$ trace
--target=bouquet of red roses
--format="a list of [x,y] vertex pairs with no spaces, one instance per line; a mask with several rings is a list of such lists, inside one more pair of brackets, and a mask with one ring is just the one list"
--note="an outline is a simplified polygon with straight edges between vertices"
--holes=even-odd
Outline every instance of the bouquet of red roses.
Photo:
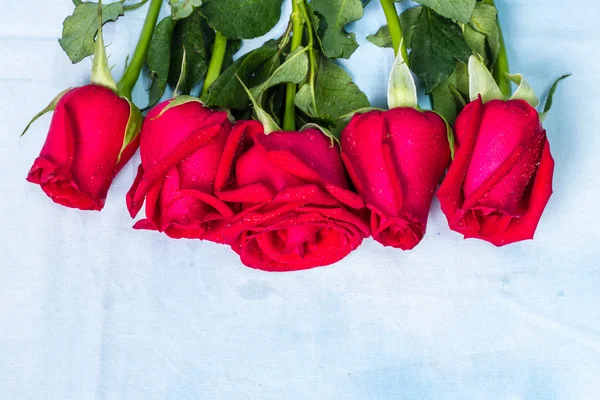
[[[57,204],[83,210],[102,210],[113,178],[139,148],[141,162],[125,202],[133,218],[143,209],[145,215],[133,228],[161,232],[174,239],[206,240],[230,246],[247,266],[268,271],[293,271],[328,265],[343,259],[370,236],[383,245],[411,251],[425,236],[430,207],[436,191],[450,228],[469,238],[480,238],[498,246],[532,238],[552,191],[553,161],[542,120],[550,108],[558,80],[553,86],[542,114],[535,110],[540,101],[522,76],[509,74],[507,55],[493,0],[462,2],[420,0],[421,5],[399,15],[392,0],[379,1],[388,23],[367,39],[379,46],[393,48],[397,56],[388,79],[388,110],[371,108],[369,100],[335,59],[351,57],[359,44],[345,26],[360,19],[368,0],[293,0],[289,23],[280,37],[237,57],[243,40],[258,37],[272,29],[280,19],[282,0],[239,0],[169,1],[170,15],[159,21],[163,0],[141,0],[138,4],[74,2],[77,8],[65,21],[60,44],[74,64],[93,54],[90,85],[64,90],[34,120],[49,111],[54,111],[46,141],[27,178]],[[110,71],[101,26],[149,2],[147,15],[137,46],[121,79],[116,83]],[[143,112],[134,103],[132,92],[145,65],[151,82]],[[432,99],[432,112],[419,108],[414,72]],[[519,86],[512,94],[511,81]]]

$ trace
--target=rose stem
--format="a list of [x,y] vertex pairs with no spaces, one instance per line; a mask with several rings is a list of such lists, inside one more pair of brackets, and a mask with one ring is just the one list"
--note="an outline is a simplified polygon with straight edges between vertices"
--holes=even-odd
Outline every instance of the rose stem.
[[[295,83],[287,83],[286,90],[286,102],[283,123],[283,131],[295,131],[295,125],[296,113],[294,100],[296,95],[297,87]],[[298,3],[305,0],[293,0],[292,5],[293,9],[292,10],[291,18],[293,26],[291,45],[291,52],[295,51],[302,43],[304,24],[300,9],[301,5]]]
[[152,37],[158,18],[161,8],[163,0],[152,0],[145,20],[139,40],[130,63],[126,69],[122,78],[118,85],[119,94],[131,100],[133,88],[138,79],[144,64],[150,41]]
[[402,28],[400,22],[399,16],[396,9],[394,4],[394,0],[380,0],[388,25],[390,33],[395,54],[397,55],[400,48],[403,58],[408,66],[408,53],[405,44],[403,40],[403,35]]
[[[505,43],[499,18],[498,19],[498,26],[500,37],[500,49],[492,73],[503,95],[508,98],[512,93],[511,82],[507,75],[509,72],[509,62]],[[494,0],[484,0],[484,3],[496,7]]]
[[215,82],[221,73],[222,68],[227,45],[227,38],[221,33],[217,31],[216,33],[215,40],[213,46],[211,58],[204,83],[203,85],[202,96],[206,95],[210,86]]

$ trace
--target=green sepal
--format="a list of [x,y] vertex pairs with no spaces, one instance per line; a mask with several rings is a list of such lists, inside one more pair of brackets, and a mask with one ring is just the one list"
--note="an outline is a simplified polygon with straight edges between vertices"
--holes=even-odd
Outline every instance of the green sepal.
[[203,106],[203,102],[198,98],[192,96],[186,95],[182,95],[173,99],[167,106],[162,109],[160,113],[155,117],[151,119],[153,120],[157,119],[160,117],[169,110],[178,106],[192,102],[196,102],[201,104]]
[[507,75],[511,81],[518,85],[517,89],[511,97],[510,100],[523,100],[530,104],[535,109],[540,103],[540,102],[533,89],[525,79],[524,79],[522,74],[507,74]]
[[91,83],[111,89],[113,92],[118,93],[117,86],[112,76],[108,62],[108,59],[103,39],[102,24],[102,1],[100,0],[98,4],[98,17],[99,25],[98,32],[95,44],[95,49],[93,59],[91,78]]
[[140,134],[143,122],[143,117],[141,111],[135,105],[132,101],[125,97],[120,97],[128,102],[130,109],[129,119],[126,128],[125,132],[123,145],[119,154],[118,162],[120,160],[122,155],[127,146],[133,142],[137,137]]
[[316,129],[320,131],[331,140],[331,146],[333,147],[336,143],[339,144],[339,136],[337,136],[331,131],[330,130],[315,123],[306,123],[300,130],[300,132],[310,129]]
[[25,128],[21,135],[22,137],[26,133],[33,123],[41,117],[49,112],[54,111],[58,103],[66,93],[72,89],[73,88],[68,88],[63,91],[56,96],[48,105],[48,106],[41,111],[33,117]]
[[571,76],[571,74],[567,74],[558,78],[553,84],[548,94],[548,96],[542,113],[540,113],[540,120],[543,122],[547,116],[547,115],[551,108],[553,103],[553,97],[557,89],[559,82]]
[[175,88],[173,93],[173,97],[176,98],[181,94],[181,90],[180,89],[183,85],[185,82],[187,72],[186,49],[187,48],[183,47],[183,53],[181,67],[181,72]]
[[273,132],[280,131],[282,130],[275,121],[260,105],[254,97],[248,88],[244,83],[240,77],[237,74],[236,76],[238,80],[246,92],[252,103],[258,120],[260,122],[263,124],[264,132],[267,135]]
[[503,96],[498,85],[490,72],[480,59],[475,56],[471,56],[468,63],[469,83],[469,91],[470,101],[475,101],[480,95],[484,104],[485,103],[491,100],[503,100]]
[[454,132],[452,126],[445,117],[441,114],[435,111],[431,110],[430,112],[431,112],[439,116],[443,120],[446,125],[447,129],[447,138],[449,146],[451,156],[451,160],[454,160],[455,154],[455,137]]
[[457,88],[453,85],[449,85],[449,90],[451,93],[454,99],[464,108],[467,104],[463,96]]
[[454,160],[455,154],[455,137],[453,129],[450,123],[440,114],[434,111],[432,111],[442,118],[447,128],[447,137],[451,155],[451,160]]
[[451,156],[451,160],[454,160],[455,154],[455,139],[454,132],[451,126],[448,122],[444,120],[446,124],[447,128],[447,137],[449,145]]
[[[402,107],[409,108],[416,108],[418,104],[417,90],[413,76],[406,62],[403,57],[402,52],[399,51],[391,70],[388,83],[388,105],[389,109]],[[400,46],[402,48],[402,42]]]

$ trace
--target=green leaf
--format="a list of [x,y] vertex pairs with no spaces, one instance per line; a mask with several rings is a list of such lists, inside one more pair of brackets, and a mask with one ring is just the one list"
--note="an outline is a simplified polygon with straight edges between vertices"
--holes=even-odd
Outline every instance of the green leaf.
[[208,68],[210,50],[214,39],[214,32],[208,26],[205,20],[200,13],[200,9],[196,9],[191,15],[186,18],[177,22],[173,32],[171,48],[170,66],[168,82],[172,87],[176,86],[181,75],[181,66],[185,48],[187,72],[180,88],[183,94],[189,94],[192,88],[202,80]]
[[285,94],[286,88],[283,84],[281,87],[272,90],[266,102],[267,111],[268,111],[278,125],[281,125],[282,120],[278,116],[283,114],[284,105],[285,101]]
[[258,120],[262,124],[264,129],[264,133],[267,135],[273,132],[280,131],[282,130],[275,121],[261,106],[256,100],[248,88],[240,78],[236,76],[252,103]]
[[310,4],[315,13],[319,16],[320,21],[318,31],[323,51],[328,58],[349,58],[358,47],[354,33],[349,33],[345,30],[345,26],[350,23],[359,20],[363,15],[363,6],[360,0],[312,0]]
[[203,0],[169,0],[169,5],[171,6],[172,20],[178,20],[186,18],[193,12],[195,7],[201,6]]
[[295,101],[296,106],[309,116],[315,118],[323,118],[336,119],[351,112],[362,108],[369,107],[369,102],[367,97],[352,80],[345,70],[327,58],[321,55],[319,58],[319,63],[314,90],[317,109],[315,110],[312,103],[312,99],[310,83],[306,83],[301,87],[296,96]]
[[472,101],[476,100],[481,95],[483,103],[485,103],[491,100],[503,99],[502,93],[492,75],[485,65],[481,61],[480,59],[475,56],[470,56],[468,67],[469,81],[469,92],[470,100]]
[[242,45],[242,41],[238,39],[228,40],[223,62],[222,67],[222,71],[229,67],[234,61],[233,58],[236,53],[240,50]]
[[571,74],[566,74],[557,79],[553,84],[550,89],[544,108],[543,113],[544,117],[550,110],[552,106],[553,102],[553,98],[556,91],[559,83],[563,80],[571,76]]
[[[423,7],[419,6],[407,10],[400,15],[400,20],[406,47],[411,49],[412,45],[412,38],[418,18],[422,11]],[[376,34],[368,36],[367,39],[379,47],[389,48],[393,47],[388,25],[384,25],[378,30]]]
[[415,1],[432,9],[437,13],[444,17],[463,23],[468,23],[470,19],[476,4],[476,0],[415,0]]
[[534,90],[524,78],[522,74],[508,74],[509,79],[513,82],[519,86],[510,99],[513,100],[519,99],[524,100],[528,103],[535,109],[540,103],[540,102]]
[[281,63],[281,56],[279,50],[270,58],[264,63],[262,67],[255,72],[248,76],[247,82],[247,86],[252,87],[258,86],[264,82],[269,79],[276,69],[280,67]]
[[252,95],[256,98],[259,104],[262,104],[262,99],[265,92],[272,87],[279,84],[289,82],[298,84],[307,78],[309,63],[307,53],[307,48],[300,46],[293,53],[289,55],[284,63],[276,69],[270,77],[265,82],[251,89]]
[[149,106],[154,106],[161,98],[166,90],[169,74],[171,51],[171,45],[174,29],[176,24],[170,16],[163,19],[157,26],[150,42],[147,57],[147,64],[150,71],[150,77],[152,81],[149,91]]
[[482,57],[487,65],[490,66],[494,63],[500,50],[500,33],[497,21],[497,17],[498,13],[495,7],[487,4],[477,3],[472,15],[469,25],[465,25],[464,32],[465,39],[474,52]]
[[481,57],[483,61],[486,65],[490,65],[490,58],[489,60],[486,44],[486,36],[476,31],[468,25],[464,25],[463,32],[465,40],[471,49],[474,55]]
[[418,17],[412,40],[412,50],[409,57],[411,68],[425,83],[427,93],[449,78],[455,68],[457,61],[466,63],[471,55],[471,50],[463,37],[461,29],[454,23],[448,19],[440,16],[426,7]]
[[435,88],[432,92],[432,100],[433,110],[439,114],[452,125],[469,98],[469,80],[467,67],[464,63],[457,62],[455,70],[447,80]]
[[391,70],[388,85],[388,105],[389,109],[402,107],[413,108],[417,108],[418,104],[417,91],[413,76],[408,66],[405,61],[401,52],[399,51]]
[[280,18],[281,12],[281,8],[283,0],[204,0],[202,7],[203,15],[207,18],[209,25],[215,30],[220,32],[229,39],[249,39],[264,35],[273,28]]
[[400,15],[400,20],[406,47],[410,49],[412,46],[413,37],[414,33],[419,17],[422,13],[423,7],[419,6],[407,10]]
[[[59,40],[59,44],[69,57],[74,64],[93,54],[94,50],[94,40],[98,31],[99,26],[98,7],[98,3],[85,2],[76,7],[73,14],[65,19],[63,25],[62,37]],[[122,2],[108,4],[103,6],[102,10],[102,22],[103,24],[109,21],[116,21],[124,12]]]
[[60,93],[50,102],[48,106],[41,111],[32,118],[24,130],[21,134],[22,137],[28,131],[32,124],[36,121],[41,117],[49,112],[54,111],[57,105],[64,95],[73,88],[68,88]]
[[[261,47],[248,53],[241,57],[228,67],[210,87],[207,95],[202,99],[207,107],[220,107],[241,110],[247,109],[249,105],[249,99],[243,87],[238,80],[237,75],[247,85],[255,86],[263,82],[253,79],[258,72],[265,69],[265,65],[268,61],[273,60],[278,53],[278,43],[274,40],[270,40]],[[263,78],[268,79],[269,74]]]
[[[134,4],[132,4],[124,5],[124,10],[125,12],[135,10],[141,7],[146,4],[149,0],[138,0],[138,2]],[[124,0],[123,3],[127,1],[128,0]]]
[[375,34],[367,36],[367,40],[379,47],[386,48],[392,48],[393,46],[391,37],[388,25],[383,25]]

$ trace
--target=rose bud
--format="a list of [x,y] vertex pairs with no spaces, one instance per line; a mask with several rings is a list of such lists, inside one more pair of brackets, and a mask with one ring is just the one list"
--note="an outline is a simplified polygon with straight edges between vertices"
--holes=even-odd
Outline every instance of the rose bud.
[[226,112],[213,111],[204,107],[197,100],[177,105],[170,100],[160,104],[152,109],[147,116],[142,129],[140,146],[141,162],[136,179],[127,196],[127,206],[132,217],[136,216],[146,198],[146,218],[136,223],[133,228],[161,231],[173,238],[195,238],[222,242],[222,229],[225,219],[233,215],[231,209],[214,195],[214,182],[218,167],[231,127],[231,123]]
[[35,161],[27,177],[28,181],[40,185],[44,192],[55,202],[64,206],[86,210],[102,210],[108,191],[114,177],[136,151],[138,142],[137,132],[142,118],[140,112],[125,99],[120,97],[107,87],[95,85],[87,85],[66,91],[57,102],[47,138],[39,156]]
[[235,126],[226,146],[215,183],[218,197],[233,205],[236,214],[225,231],[226,242],[240,255],[242,263],[250,267],[267,271],[287,271],[302,270],[332,264],[342,259],[359,246],[368,234],[368,226],[362,215],[364,206],[358,195],[350,190],[338,149],[323,133],[315,129],[310,129],[300,132],[289,132],[277,131],[266,135],[260,122],[246,121]]
[[521,240],[532,239],[543,211],[552,193],[552,180],[554,165],[548,142],[537,111],[524,100],[513,100],[509,101],[493,100],[484,104],[480,98],[467,105],[458,117],[455,127],[457,143],[456,156],[440,189],[438,195],[444,213],[452,230],[462,233],[467,238],[479,238],[500,246]]
[[447,127],[443,119],[433,112],[421,112],[413,108],[403,107],[383,112],[373,111],[360,115],[355,115],[341,135],[342,158],[352,180],[371,213],[371,228],[373,238],[381,244],[407,250],[414,248],[424,236],[430,207],[434,193],[449,161],[450,153],[447,137]]
[[414,79],[403,57],[403,51],[399,51],[390,74],[388,93],[389,111],[372,111],[354,116],[341,135],[342,158],[352,180],[370,212],[370,224],[373,238],[384,245],[407,250],[413,249],[422,239],[425,234],[430,207],[434,193],[450,160],[450,147],[448,141],[448,128],[444,120],[434,112],[417,110],[417,94]]
[[[102,34],[103,10],[102,1],[98,1],[98,33],[95,41],[90,84],[82,87],[66,90],[57,96],[47,108],[34,117],[25,130],[38,118],[47,112],[54,111],[49,133],[39,156],[35,161],[28,175],[27,180],[40,186],[51,199],[60,205],[87,210],[99,210],[103,208],[108,191],[114,177],[136,151],[139,141],[139,133],[143,119],[140,111],[132,102],[132,90],[139,77],[143,63],[135,62],[128,65],[121,80],[117,86],[110,72]],[[139,60],[145,59],[150,39],[154,30],[161,2],[153,1],[149,8],[141,35],[132,58]]]
[[553,95],[559,82],[569,76],[560,77],[552,87],[542,116],[535,109],[539,103],[537,96],[520,74],[505,76],[520,86],[507,101],[488,69],[476,56],[469,60],[470,97],[471,101],[459,115],[455,123],[456,143],[455,157],[437,195],[451,229],[463,234],[465,238],[479,238],[500,246],[523,240],[532,239],[544,209],[552,193],[552,183],[554,164],[546,134],[540,120],[550,110]]
[[[99,210],[103,208],[108,191],[114,177],[129,160],[136,151],[139,140],[138,136],[142,121],[141,111],[131,102],[129,92],[120,97],[118,87],[111,75],[105,50],[101,24],[102,6],[101,1],[98,6],[99,20],[98,35],[96,39],[91,78],[91,84],[78,88],[65,90],[56,97],[46,109],[36,115],[26,128],[24,134],[32,123],[47,112],[54,111],[52,120],[47,138],[39,156],[35,161],[27,177],[28,181],[39,185],[46,194],[55,202],[64,206],[86,210]],[[132,88],[139,75],[141,67],[129,66],[126,71]],[[139,46],[135,51],[145,53],[145,49]]]

